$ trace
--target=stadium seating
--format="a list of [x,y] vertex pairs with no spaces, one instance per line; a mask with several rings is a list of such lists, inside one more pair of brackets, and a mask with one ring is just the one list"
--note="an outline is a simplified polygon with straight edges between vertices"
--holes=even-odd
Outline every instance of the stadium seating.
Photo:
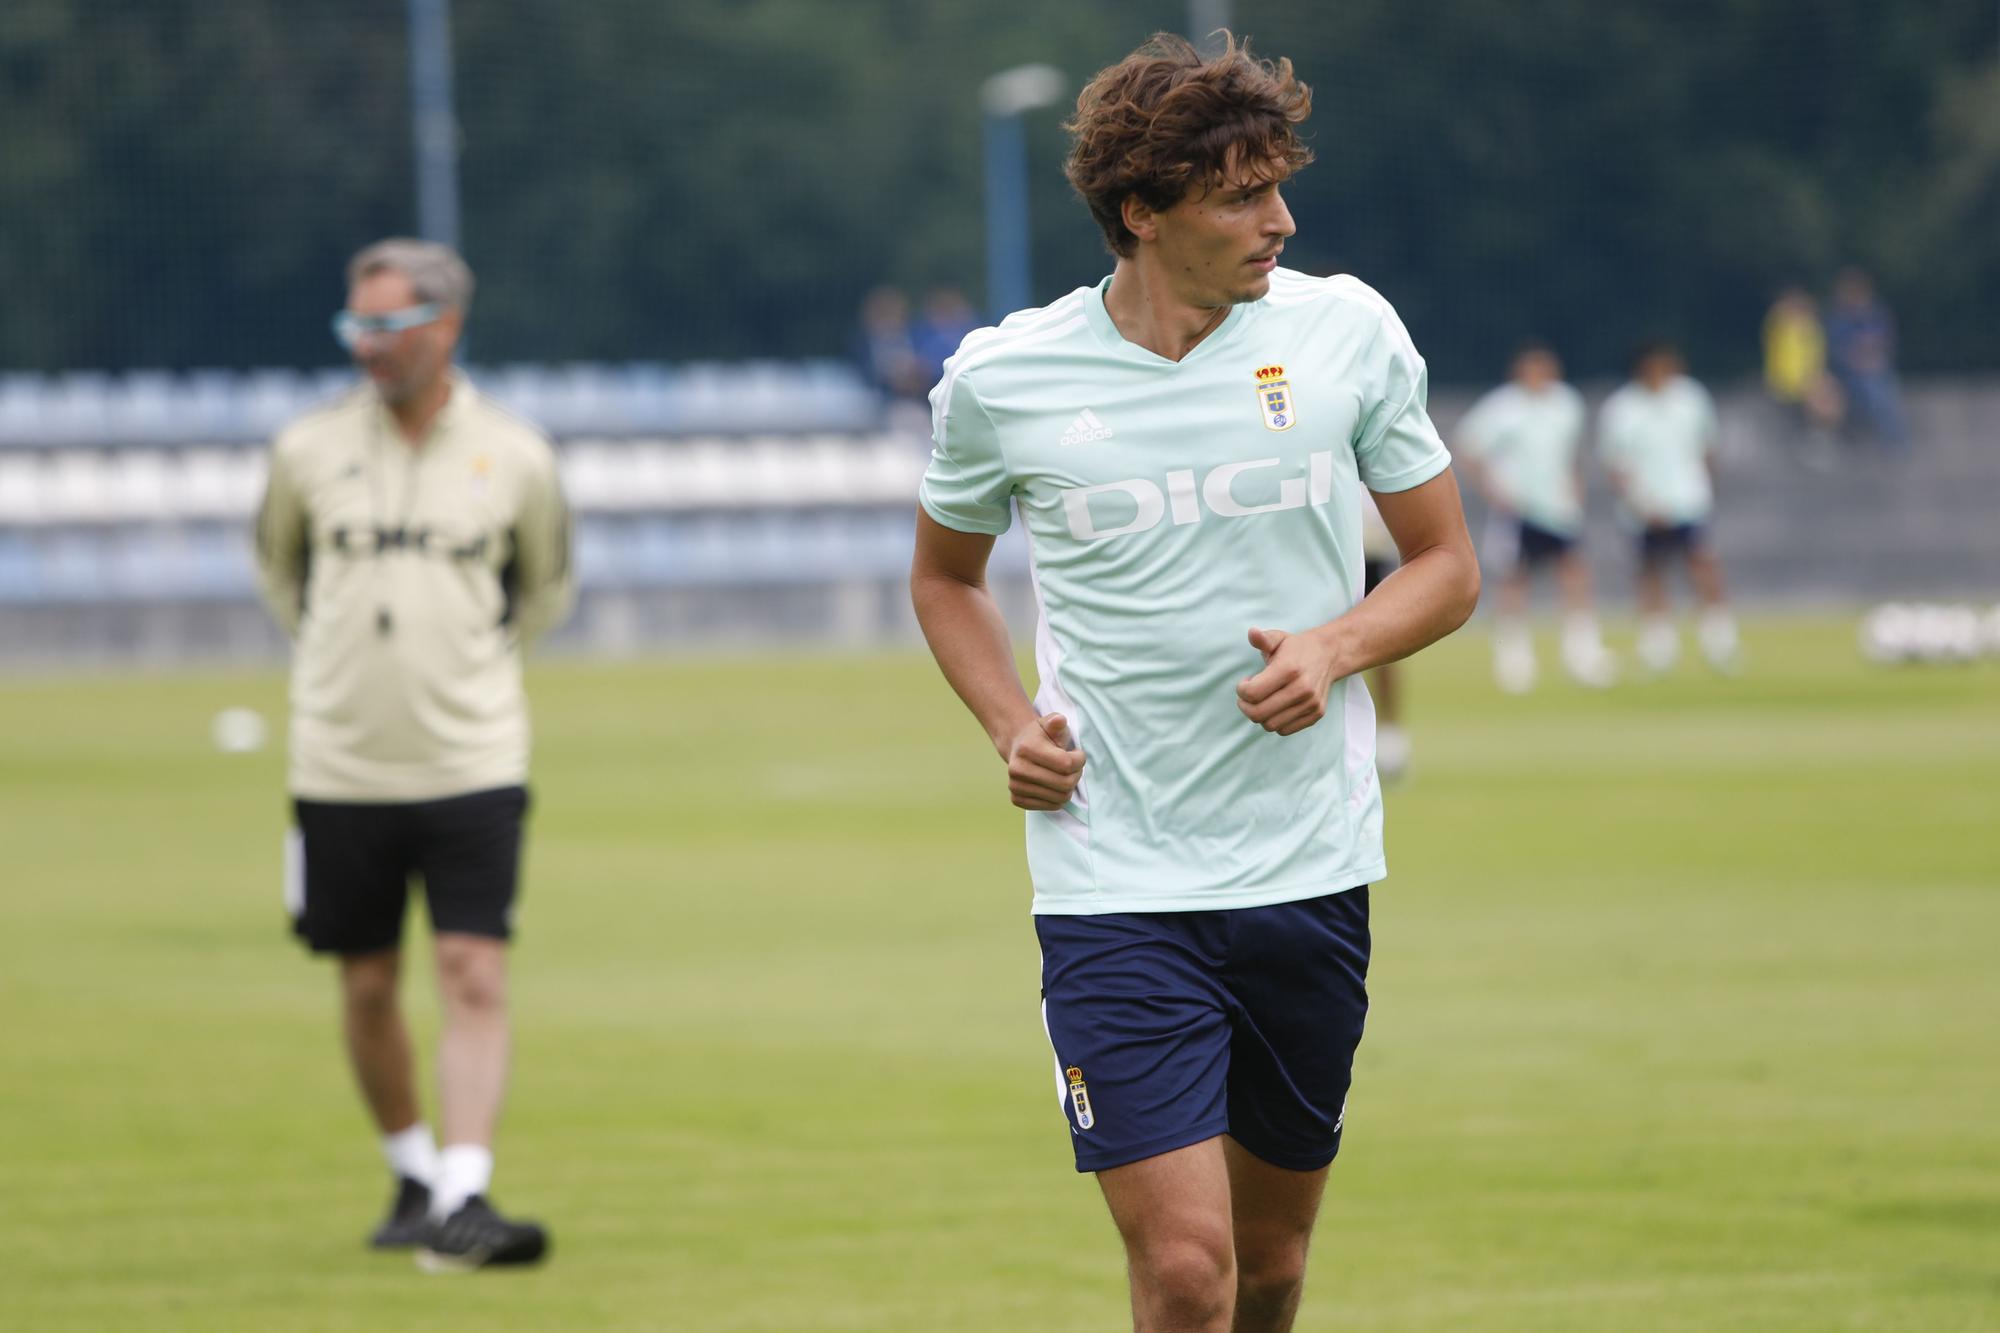
[[[742,365],[508,366],[470,372],[486,392],[557,435],[566,488],[578,515],[579,577],[588,591],[896,578],[907,565],[910,509],[923,458],[923,442],[881,428],[882,405],[848,368],[837,364],[757,362]],[[287,421],[352,384],[352,373],[269,370],[0,376],[0,605],[78,605],[249,599],[253,585],[247,528],[263,482],[263,444]]]
[[[835,363],[512,366],[470,372],[483,389],[552,432],[577,522],[578,573],[586,601],[733,589],[731,609],[756,602],[746,589],[766,588],[793,621],[800,592],[818,585],[899,583],[908,565],[913,499],[927,449],[921,430],[886,425],[882,404],[847,368]],[[115,617],[143,604],[240,604],[254,616],[248,525],[263,482],[263,445],[281,424],[352,383],[351,371],[268,370],[0,375],[0,608],[66,609]],[[1989,597],[2000,584],[2000,460],[1976,427],[2000,413],[2000,390],[1979,384],[1940,384],[1911,391],[1920,451],[1902,460],[1857,449],[1833,471],[1805,470],[1786,454],[1755,392],[1725,393],[1722,516],[1716,529],[1733,582],[1749,600],[1834,601],[1959,593]],[[1628,544],[1613,522],[1599,469],[1592,468],[1590,554],[1613,591],[1629,580]],[[1026,549],[1017,527],[995,551],[1002,580],[1026,573]],[[1448,434],[1466,396],[1440,390],[1432,410]],[[41,629],[9,621],[15,640]],[[604,621],[647,620],[629,608]]]

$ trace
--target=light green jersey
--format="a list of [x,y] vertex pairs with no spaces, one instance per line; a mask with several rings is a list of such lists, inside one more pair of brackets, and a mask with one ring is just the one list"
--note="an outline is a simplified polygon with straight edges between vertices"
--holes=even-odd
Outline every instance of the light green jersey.
[[1708,391],[1689,377],[1676,376],[1655,392],[1634,381],[1609,396],[1600,413],[1599,449],[1606,466],[1621,479],[1626,508],[1644,524],[1682,524],[1705,522],[1713,509],[1713,491],[1707,460],[1714,447],[1718,420]]
[[1582,397],[1567,384],[1555,383],[1533,393],[1515,382],[1493,389],[1477,401],[1458,425],[1454,438],[1462,454],[1478,459],[1488,470],[1492,484],[1513,514],[1547,531],[1566,536],[1578,535],[1583,525],[1583,511],[1577,476],[1577,454],[1586,418]]
[[1037,710],[1063,713],[1088,761],[1074,800],[1061,811],[1028,813],[1027,846],[1037,914],[1079,914],[1253,907],[1349,889],[1385,874],[1372,703],[1359,677],[1336,683],[1325,720],[1289,738],[1265,732],[1238,711],[1235,686],[1263,665],[1246,636],[1253,626],[1303,631],[1342,615],[1362,597],[1363,563],[1359,489],[1405,491],[1445,471],[1450,460],[1426,412],[1426,368],[1389,304],[1354,278],[1316,279],[1279,268],[1265,299],[1233,307],[1216,330],[1177,363],[1124,340],[1103,306],[1109,280],[967,336],[932,395],[935,449],[920,496],[931,517],[958,531],[999,534],[1017,508],[1027,529],[1039,608]]

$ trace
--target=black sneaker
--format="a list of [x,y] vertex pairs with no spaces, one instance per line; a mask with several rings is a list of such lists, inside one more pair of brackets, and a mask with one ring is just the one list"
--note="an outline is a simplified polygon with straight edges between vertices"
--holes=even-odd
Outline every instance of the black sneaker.
[[487,1266],[522,1265],[538,1262],[548,1250],[547,1232],[537,1223],[511,1221],[498,1214],[484,1196],[474,1195],[445,1221],[428,1225],[415,1258],[419,1268],[432,1273],[467,1271]]
[[399,1177],[396,1191],[387,1216],[370,1237],[369,1244],[375,1249],[407,1249],[419,1244],[424,1237],[431,1192],[425,1184],[410,1177]]

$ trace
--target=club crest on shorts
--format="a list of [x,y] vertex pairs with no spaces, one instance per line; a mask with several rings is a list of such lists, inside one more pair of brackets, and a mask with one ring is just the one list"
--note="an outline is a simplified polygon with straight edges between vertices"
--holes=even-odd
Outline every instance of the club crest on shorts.
[[1259,368],[1256,372],[1258,400],[1267,428],[1273,431],[1284,431],[1290,429],[1296,418],[1284,367],[1278,363]]
[[1068,1084],[1069,1095],[1075,1114],[1075,1121],[1079,1130],[1090,1130],[1094,1124],[1094,1116],[1082,1072],[1079,1066],[1070,1066],[1065,1071]]

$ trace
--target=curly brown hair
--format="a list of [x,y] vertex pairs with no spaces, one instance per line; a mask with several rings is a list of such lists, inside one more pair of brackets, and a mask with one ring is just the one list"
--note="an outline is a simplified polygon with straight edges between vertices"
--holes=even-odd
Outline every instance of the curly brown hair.
[[1311,113],[1311,88],[1295,79],[1290,60],[1262,61],[1226,32],[1224,51],[1206,60],[1184,37],[1160,32],[1123,60],[1101,71],[1079,95],[1075,117],[1065,125],[1075,138],[1064,168],[1070,183],[1087,204],[1114,255],[1131,257],[1138,241],[1122,219],[1122,201],[1133,195],[1155,211],[1169,209],[1196,188],[1205,189],[1233,170],[1246,169],[1257,182],[1283,180],[1313,160],[1312,150],[1300,140],[1298,128]]

